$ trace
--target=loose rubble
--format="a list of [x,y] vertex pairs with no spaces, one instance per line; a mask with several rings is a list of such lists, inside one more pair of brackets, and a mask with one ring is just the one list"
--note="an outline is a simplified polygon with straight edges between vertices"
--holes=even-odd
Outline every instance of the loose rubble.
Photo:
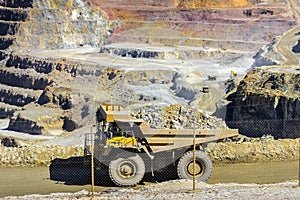
[[209,144],[205,150],[215,164],[220,163],[255,163],[259,162],[282,161],[291,161],[299,159],[299,145],[300,139],[287,139],[275,140],[268,136],[260,138],[243,139],[233,142],[217,143],[213,143]]
[[131,116],[142,119],[148,123],[153,128],[160,128],[181,129],[218,129],[216,128],[222,129],[227,128],[225,123],[222,119],[211,116],[196,109],[193,109],[191,106],[185,105],[174,104],[169,106],[148,106],[140,107],[132,109]]
[[11,147],[0,146],[0,167],[3,166],[17,167],[18,166],[49,166],[52,160],[56,158],[68,158],[74,156],[83,156],[83,147],[76,146],[74,147],[52,146],[27,145],[23,146]]

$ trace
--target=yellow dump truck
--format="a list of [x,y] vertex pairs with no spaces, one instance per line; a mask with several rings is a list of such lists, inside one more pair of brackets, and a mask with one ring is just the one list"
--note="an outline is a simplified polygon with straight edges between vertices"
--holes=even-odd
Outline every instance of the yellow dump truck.
[[[97,166],[107,168],[109,173],[110,178],[116,185],[123,186],[133,186],[139,183],[143,178],[145,173],[148,172],[154,176],[157,171],[164,169],[171,165],[176,166],[178,177],[184,179],[191,179],[195,176],[197,180],[204,181],[208,180],[212,172],[212,164],[210,159],[203,151],[203,144],[218,141],[227,138],[238,136],[238,130],[234,129],[193,130],[193,129],[186,130],[168,129],[156,129],[150,128],[149,124],[142,120],[131,117],[129,111],[123,110],[121,106],[115,105],[100,105],[97,111],[98,128],[95,134],[86,134],[85,143],[85,157],[92,155]],[[196,145],[196,151],[193,149]]]

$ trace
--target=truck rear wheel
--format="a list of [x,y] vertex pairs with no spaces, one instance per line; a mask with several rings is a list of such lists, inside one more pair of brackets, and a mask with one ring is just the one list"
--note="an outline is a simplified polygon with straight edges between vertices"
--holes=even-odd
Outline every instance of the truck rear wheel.
[[[195,172],[196,180],[201,181],[207,181],[211,175],[212,171],[212,163],[210,159],[205,153],[200,151],[196,151],[196,161]],[[180,179],[193,179],[194,170],[193,157],[194,156],[193,151],[189,151],[184,154],[180,159],[177,166],[177,173]]]
[[109,174],[111,179],[116,185],[121,186],[134,186],[140,182],[144,176],[145,172],[145,165],[143,160],[139,155],[135,154],[130,154],[122,153],[118,155],[116,159],[111,161],[109,165]]

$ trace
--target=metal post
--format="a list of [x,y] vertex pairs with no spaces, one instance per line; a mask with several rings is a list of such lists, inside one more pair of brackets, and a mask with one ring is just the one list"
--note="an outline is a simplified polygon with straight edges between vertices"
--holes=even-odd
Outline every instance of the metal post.
[[92,130],[92,126],[91,128],[91,143],[90,147],[91,157],[91,186],[92,196],[94,199],[94,136]]
[[299,157],[299,162],[298,160],[299,164],[299,176],[298,183],[298,187],[300,187],[300,142],[298,143],[299,153],[298,151]]
[[195,128],[195,121],[193,124],[193,189],[195,192],[196,188],[196,143]]

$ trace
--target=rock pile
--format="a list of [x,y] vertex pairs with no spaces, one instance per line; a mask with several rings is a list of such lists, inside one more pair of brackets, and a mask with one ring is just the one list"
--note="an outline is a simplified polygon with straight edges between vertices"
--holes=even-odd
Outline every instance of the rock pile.
[[258,162],[281,161],[291,161],[299,159],[299,145],[300,139],[289,139],[273,140],[272,137],[264,137],[260,138],[253,138],[248,141],[247,140],[232,142],[210,144],[205,150],[212,160],[214,164],[223,163],[253,163]]
[[68,158],[72,156],[83,156],[83,147],[73,147],[51,146],[42,146],[30,145],[26,146],[10,147],[0,146],[0,166],[49,166],[51,161],[56,158]]
[[161,106],[147,106],[133,109],[131,115],[134,117],[142,119],[150,124],[151,128],[160,128],[181,129],[194,129],[192,128],[199,129],[221,129],[226,128],[225,122],[220,119],[201,112],[187,105],[183,105],[175,104],[176,105],[165,106],[167,107]]

